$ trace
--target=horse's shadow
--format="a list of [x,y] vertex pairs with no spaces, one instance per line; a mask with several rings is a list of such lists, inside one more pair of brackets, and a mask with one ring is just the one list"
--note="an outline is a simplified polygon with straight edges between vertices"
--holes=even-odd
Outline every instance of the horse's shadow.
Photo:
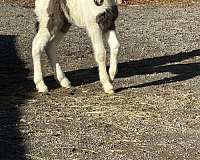
[[[177,75],[173,76],[175,77],[165,78],[155,81],[146,83],[138,85],[134,85],[126,88],[119,88],[116,90],[117,92],[125,89],[132,88],[137,88],[149,86],[154,85],[159,85],[167,83],[171,83],[181,81],[187,80],[197,76],[200,74],[200,63],[192,63],[182,64],[179,62],[193,58],[200,55],[200,50],[193,50],[195,51],[187,52],[183,52],[173,55],[169,55],[158,57],[143,59],[139,60],[120,63],[118,65],[118,73],[116,77],[117,78],[123,78],[130,77],[136,75],[143,75],[147,74],[160,73],[169,72]],[[98,74],[98,70],[97,66],[92,68],[75,70],[76,71],[70,71],[65,73],[72,83],[73,86],[85,85],[86,84],[92,83],[99,80]],[[46,77],[46,80],[52,88],[56,88],[58,87],[53,79],[53,76],[48,76],[50,77]]]

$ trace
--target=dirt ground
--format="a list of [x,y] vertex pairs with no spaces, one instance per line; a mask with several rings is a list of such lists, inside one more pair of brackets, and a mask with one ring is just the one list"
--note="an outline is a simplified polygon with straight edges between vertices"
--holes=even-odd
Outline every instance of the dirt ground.
[[[184,4],[190,5],[192,4],[193,5],[200,2],[200,0],[122,0],[122,5],[134,5],[149,4],[153,5],[154,4],[172,4],[172,3],[182,4],[186,5]],[[4,3],[17,4],[21,6],[30,8],[34,7],[34,4],[35,0],[0,0],[0,3]]]
[[[21,5],[22,6],[29,7],[33,7],[34,5],[35,0],[0,0],[0,2],[6,3],[10,2],[8,3],[12,3],[16,4],[17,3]],[[161,1],[164,1],[162,0],[122,0],[122,3],[125,4],[142,4],[153,3],[157,3]],[[176,0],[163,0],[165,1],[169,1],[167,2],[174,1],[178,1]]]
[[58,56],[63,69],[74,87],[70,91],[60,87],[56,82],[48,65],[45,54],[43,56],[43,65],[45,76],[45,80],[50,90],[49,94],[38,94],[35,90],[32,79],[33,73],[31,55],[31,45],[35,32],[35,17],[32,9],[25,8],[14,5],[0,4],[0,107],[0,160],[81,160],[85,159],[94,160],[200,160],[200,154],[200,49],[200,6],[192,5],[185,7],[174,5],[148,5],[120,7],[120,16],[117,22],[117,30],[121,46],[119,58],[119,72],[114,83],[116,93],[112,96],[107,96],[102,90],[98,78],[97,68],[93,56],[90,41],[85,31],[74,26],[69,31],[60,45],[58,51]]

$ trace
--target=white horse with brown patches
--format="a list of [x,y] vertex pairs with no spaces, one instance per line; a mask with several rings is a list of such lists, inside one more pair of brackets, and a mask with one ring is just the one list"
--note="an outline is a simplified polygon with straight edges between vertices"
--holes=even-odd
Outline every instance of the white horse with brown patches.
[[[117,3],[116,0],[36,0],[35,5],[35,12],[37,16],[38,23],[38,32],[33,41],[32,48],[32,55],[34,67],[34,80],[36,87],[39,92],[47,92],[48,89],[44,82],[42,73],[41,64],[41,53],[45,50],[47,54],[53,69],[56,73],[56,77],[62,87],[70,88],[70,83],[69,81],[63,72],[57,60],[56,55],[56,47],[57,43],[61,40],[72,24],[85,28],[90,36],[93,47],[96,62],[98,63],[100,81],[102,84],[105,92],[109,94],[113,94],[113,85],[110,83],[113,81],[117,71],[117,56],[119,48],[119,43],[116,36],[115,29],[115,20],[117,19],[118,13]],[[107,73],[106,68],[106,52],[104,46],[103,40],[104,36],[106,38],[110,48],[110,63],[109,74]]]

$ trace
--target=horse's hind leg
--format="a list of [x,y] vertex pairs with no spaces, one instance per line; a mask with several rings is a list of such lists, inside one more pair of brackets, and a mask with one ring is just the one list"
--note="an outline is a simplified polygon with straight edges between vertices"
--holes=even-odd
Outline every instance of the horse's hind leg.
[[40,92],[47,92],[48,90],[48,89],[44,82],[42,73],[41,62],[41,55],[50,39],[51,39],[51,36],[47,28],[42,28],[44,29],[39,29],[39,30],[34,39],[32,45],[32,56],[34,68],[34,82],[39,93]]
[[60,63],[59,65],[58,60],[56,54],[56,48],[59,42],[63,39],[64,35],[65,34],[61,31],[59,31],[51,41],[47,44],[46,48],[46,52],[52,67],[56,75],[56,78],[62,87],[69,88],[71,87],[70,82],[66,77],[64,73],[61,68]]

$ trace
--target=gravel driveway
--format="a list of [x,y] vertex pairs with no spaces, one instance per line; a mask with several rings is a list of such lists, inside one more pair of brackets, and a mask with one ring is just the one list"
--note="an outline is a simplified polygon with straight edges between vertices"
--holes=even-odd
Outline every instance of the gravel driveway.
[[94,160],[163,160],[167,159],[174,160],[200,160],[200,154],[200,46],[200,6],[196,5],[186,7],[176,6],[156,6],[148,5],[124,7],[120,8],[120,17],[117,22],[119,38],[121,43],[121,52],[119,56],[119,72],[114,83],[116,94],[108,97],[101,88],[90,42],[85,31],[73,26],[58,49],[58,55],[62,66],[73,85],[73,89],[67,90],[59,87],[53,77],[44,53],[43,58],[45,80],[51,90],[47,95],[39,94],[35,91],[32,79],[31,43],[35,34],[35,19],[33,10],[11,5],[0,4],[0,159],[5,160],[31,159],[36,160],[81,160],[85,159]]

